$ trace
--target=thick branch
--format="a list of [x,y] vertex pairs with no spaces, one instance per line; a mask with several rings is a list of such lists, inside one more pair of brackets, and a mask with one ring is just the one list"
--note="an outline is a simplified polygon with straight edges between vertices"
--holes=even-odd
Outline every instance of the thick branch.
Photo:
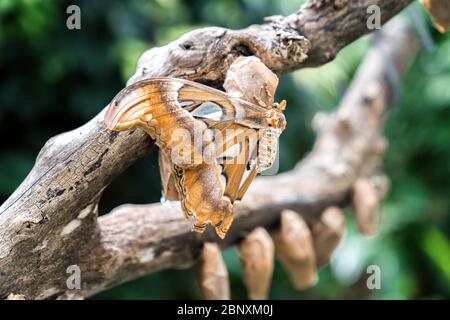
[[[121,172],[149,150],[152,144],[149,138],[140,130],[116,134],[104,129],[102,113],[82,127],[50,139],[41,151],[31,172],[23,183],[0,208],[0,297],[12,292],[25,295],[29,298],[48,298],[61,294],[66,288],[67,266],[77,264],[82,270],[83,295],[89,295],[120,282],[168,267],[186,267],[194,262],[202,242],[218,240],[211,232],[203,235],[192,233],[177,206],[157,205],[125,207],[97,220],[97,203],[103,189]],[[337,113],[328,119],[320,131],[315,150],[293,171],[274,177],[259,178],[240,207],[230,235],[221,245],[226,246],[257,225],[271,226],[275,223],[282,208],[292,208],[311,217],[329,204],[336,204],[344,199],[355,178],[363,174],[378,151],[372,147],[382,145],[379,134],[380,121],[389,95],[382,64],[374,51],[372,59],[377,68],[365,65],[356,82],[374,84],[352,90]],[[238,31],[210,28],[195,31],[164,47],[150,50],[141,59],[136,76],[130,80],[135,81],[142,76],[175,76],[220,83],[228,67],[235,58],[244,54],[254,54],[275,71],[282,72],[301,67],[309,45],[307,41],[283,21],[292,21],[292,17]],[[343,10],[332,1],[313,1],[324,3],[318,10],[309,5],[299,11],[299,21],[309,21],[323,11],[334,22],[328,30],[344,28],[347,23],[361,18],[361,7],[349,2],[346,13],[337,18],[330,14],[331,10]],[[359,31],[346,38],[337,31],[337,44],[328,46],[336,50],[325,59],[319,47],[327,50],[325,43],[314,39],[313,25],[307,28],[303,22],[299,22],[298,30],[311,30],[312,49],[309,60],[315,65],[329,60],[340,47],[366,31],[365,24],[355,25]],[[405,61],[397,58],[410,43],[412,34],[397,31],[390,35],[388,53],[398,62]],[[359,1],[359,3],[378,3],[387,10],[385,20],[411,1],[372,1]],[[398,63],[400,71],[404,65]]]
[[382,0],[362,0],[358,1],[342,0],[314,0],[308,2],[301,10],[287,18],[290,24],[294,27],[311,42],[311,49],[309,52],[309,57],[302,66],[315,66],[323,64],[334,59],[338,52],[347,45],[370,31],[367,27],[367,20],[369,15],[366,9],[375,4],[380,8],[381,20],[383,24],[389,20],[413,1],[407,0],[390,1]]

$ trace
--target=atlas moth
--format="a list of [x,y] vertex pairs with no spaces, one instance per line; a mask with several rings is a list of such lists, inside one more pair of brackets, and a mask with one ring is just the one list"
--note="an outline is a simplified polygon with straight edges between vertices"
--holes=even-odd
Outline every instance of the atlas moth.
[[[278,138],[287,125],[283,112],[287,102],[273,103],[273,97],[278,81],[277,77],[255,57],[238,58],[228,72],[224,87],[229,87],[229,92],[224,92],[196,82],[175,78],[151,78],[138,81],[119,92],[109,105],[105,117],[105,122],[108,129],[118,131],[128,130],[138,126],[142,127],[155,141],[160,150],[159,158],[163,195],[167,200],[179,200],[185,216],[195,218],[194,231],[203,232],[207,224],[211,223],[220,237],[224,238],[233,220],[233,208],[243,197],[257,174],[271,167],[275,160],[278,147]],[[246,75],[236,81],[236,72]]]

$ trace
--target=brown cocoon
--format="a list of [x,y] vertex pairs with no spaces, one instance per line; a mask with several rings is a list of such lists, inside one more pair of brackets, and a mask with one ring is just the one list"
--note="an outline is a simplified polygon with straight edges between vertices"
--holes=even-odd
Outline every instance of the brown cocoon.
[[258,300],[267,299],[273,272],[274,262],[274,244],[268,232],[263,227],[258,227],[251,232],[237,247],[239,252],[243,268],[242,267],[243,280],[247,290],[249,298],[253,300]]
[[295,289],[300,290],[304,289],[316,283],[317,279],[316,258],[311,233],[306,223],[300,215],[293,211],[289,210],[284,210],[281,214],[280,228],[273,236],[277,256],[289,273]]
[[423,4],[428,10],[433,18],[434,24],[437,29],[441,32],[445,32],[450,29],[450,1],[446,0],[422,0]]
[[230,299],[230,290],[229,285],[228,272],[222,257],[220,247],[214,243],[205,243],[202,249],[199,265],[199,284],[205,299],[210,300],[226,300]]
[[318,267],[328,263],[334,251],[338,245],[345,231],[345,218],[341,209],[336,207],[329,207],[322,213],[319,221],[314,224],[312,231],[317,262]]
[[377,232],[379,223],[379,204],[380,198],[378,192],[368,179],[364,178],[358,178],[353,187],[353,197],[352,201],[358,227],[361,233],[368,236],[373,235]]

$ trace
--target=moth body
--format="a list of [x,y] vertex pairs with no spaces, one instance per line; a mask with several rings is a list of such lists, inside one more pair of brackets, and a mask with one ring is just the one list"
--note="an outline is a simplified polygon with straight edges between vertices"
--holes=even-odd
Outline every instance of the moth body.
[[275,160],[278,148],[278,138],[280,133],[275,129],[272,128],[262,129],[261,139],[260,137],[258,148],[257,171],[259,173],[272,167]]

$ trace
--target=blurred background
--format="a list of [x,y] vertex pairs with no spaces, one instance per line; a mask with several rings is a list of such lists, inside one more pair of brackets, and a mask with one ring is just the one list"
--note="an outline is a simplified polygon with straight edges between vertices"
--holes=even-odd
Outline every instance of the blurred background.
[[[96,0],[74,1],[38,0],[0,0],[0,203],[6,200],[29,172],[40,149],[51,136],[79,127],[96,115],[125,84],[126,80],[133,74],[137,59],[147,48],[164,45],[192,29],[214,25],[231,28],[240,28],[262,21],[264,16],[293,13],[304,1],[296,0],[190,0]],[[383,220],[379,236],[367,239],[358,234],[351,212],[347,210],[347,232],[330,265],[321,269],[319,285],[302,292],[293,291],[283,267],[277,263],[270,293],[271,299],[345,299],[349,298],[408,299],[450,298],[450,127],[450,33],[443,35],[434,30],[425,11],[416,3],[419,18],[423,20],[435,44],[431,50],[423,50],[402,79],[400,97],[387,116],[385,133],[389,141],[389,148],[385,157],[385,171],[391,180],[391,188],[383,208]],[[317,111],[331,111],[337,106],[362,58],[371,44],[370,37],[364,37],[343,50],[336,60],[320,68],[301,70],[282,77],[277,96],[288,100],[287,117],[289,124],[281,139],[281,171],[290,170],[311,148],[315,140],[310,121]],[[150,275],[105,291],[93,298],[142,299],[202,298],[196,280],[196,269],[169,270]],[[106,190],[100,205],[102,214],[122,203],[144,203],[160,201],[159,174],[155,152],[138,161]],[[232,298],[247,298],[240,276],[240,263],[234,247],[223,252],[230,274]],[[366,287],[366,267],[372,264],[381,266],[382,289],[369,291]],[[66,7],[76,3],[81,9],[81,30],[67,30],[66,25]]]

